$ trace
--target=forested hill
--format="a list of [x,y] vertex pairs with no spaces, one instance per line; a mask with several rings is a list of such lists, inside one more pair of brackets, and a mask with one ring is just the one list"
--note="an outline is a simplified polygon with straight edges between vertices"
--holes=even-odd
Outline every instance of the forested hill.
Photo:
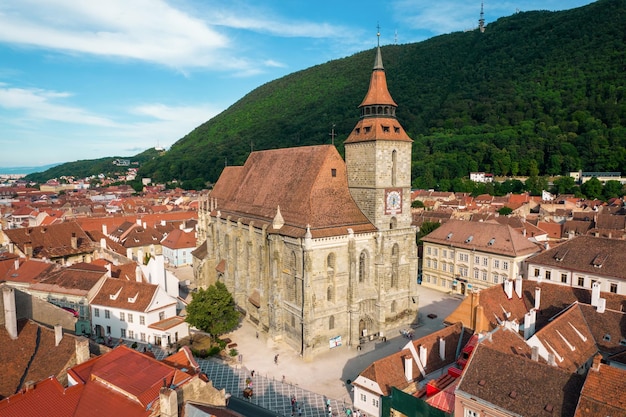
[[[587,171],[626,171],[626,0],[599,0],[587,6],[560,12],[537,11],[520,13],[488,23],[484,34],[476,30],[439,36],[414,44],[382,46],[382,54],[390,93],[399,105],[397,117],[414,141],[412,177],[414,187],[445,188],[456,178],[467,177],[470,171],[488,171],[496,175],[561,174],[580,169]],[[343,154],[343,143],[359,118],[358,106],[367,91],[375,56],[373,49],[288,75],[257,88],[222,113],[195,129],[172,146],[168,152],[145,163],[139,173],[160,181],[175,179],[197,186],[217,180],[224,165],[242,165],[252,150],[330,143],[330,131],[334,124],[336,146]]]

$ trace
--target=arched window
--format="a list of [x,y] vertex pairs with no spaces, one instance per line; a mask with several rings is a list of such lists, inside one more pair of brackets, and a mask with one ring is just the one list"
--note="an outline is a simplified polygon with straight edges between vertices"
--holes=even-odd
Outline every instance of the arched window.
[[392,248],[391,261],[391,280],[390,284],[391,288],[398,288],[398,278],[399,256],[399,248],[398,244],[394,244]]
[[394,301],[396,300],[392,301],[391,306],[391,312],[394,313],[396,312],[396,301]]
[[332,301],[333,299],[333,288],[332,286],[328,286],[327,291],[327,299],[328,301]]
[[333,330],[335,326],[335,320],[334,316],[330,316],[329,319],[329,330]]
[[397,221],[396,217],[392,217],[390,220],[389,226],[390,230],[396,229],[397,227]]
[[362,283],[366,281],[368,276],[368,256],[366,251],[365,250],[360,253],[359,260],[359,265],[358,278],[360,283]]

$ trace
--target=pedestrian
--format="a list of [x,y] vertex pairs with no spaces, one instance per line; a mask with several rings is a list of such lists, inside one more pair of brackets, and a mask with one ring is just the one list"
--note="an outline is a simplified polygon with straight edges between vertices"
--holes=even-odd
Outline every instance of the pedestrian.
[[285,375],[282,375],[282,382],[284,385],[285,381]]
[[302,408],[300,405],[298,408],[298,416],[301,417],[303,412],[302,409]]
[[251,372],[251,377],[254,378],[255,372],[253,369]]
[[278,362],[279,354],[276,354],[274,358],[274,362],[277,366]]

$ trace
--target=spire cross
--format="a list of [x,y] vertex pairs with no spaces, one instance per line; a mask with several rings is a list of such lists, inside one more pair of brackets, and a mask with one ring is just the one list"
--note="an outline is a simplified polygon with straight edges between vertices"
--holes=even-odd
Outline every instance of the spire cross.
[[334,129],[335,125],[333,122],[332,126],[331,133],[328,135],[331,136],[331,144],[334,145],[334,139],[336,135]]
[[381,25],[377,24],[377,45],[380,46],[380,26]]

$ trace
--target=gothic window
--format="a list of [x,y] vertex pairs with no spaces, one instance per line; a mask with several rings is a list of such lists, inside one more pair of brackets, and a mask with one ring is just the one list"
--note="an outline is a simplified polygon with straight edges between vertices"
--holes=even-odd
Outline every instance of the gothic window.
[[394,244],[392,248],[391,259],[391,282],[390,284],[391,288],[398,288],[398,279],[399,257],[399,248],[398,244]]
[[396,217],[392,217],[390,220],[389,228],[392,230],[397,228],[397,221]]
[[284,278],[285,286],[284,291],[286,300],[290,302],[299,302],[298,279],[296,273],[296,254],[292,251],[286,258],[286,271],[284,271]]
[[230,237],[227,235],[225,235],[224,238],[224,253],[223,258],[228,259],[229,252],[230,248]]
[[334,316],[330,316],[329,319],[329,330],[333,330],[335,327],[335,320]]
[[397,151],[393,149],[392,154],[392,161],[391,178],[392,186],[396,187],[397,173]]
[[328,301],[332,301],[333,299],[333,288],[332,286],[328,286],[327,291],[327,299]]
[[359,278],[359,282],[362,283],[366,281],[368,277],[368,258],[367,253],[365,250],[360,253],[359,260],[359,272],[358,270]]
[[396,312],[396,301],[394,301],[396,300],[392,301],[391,306],[391,312],[394,313]]

